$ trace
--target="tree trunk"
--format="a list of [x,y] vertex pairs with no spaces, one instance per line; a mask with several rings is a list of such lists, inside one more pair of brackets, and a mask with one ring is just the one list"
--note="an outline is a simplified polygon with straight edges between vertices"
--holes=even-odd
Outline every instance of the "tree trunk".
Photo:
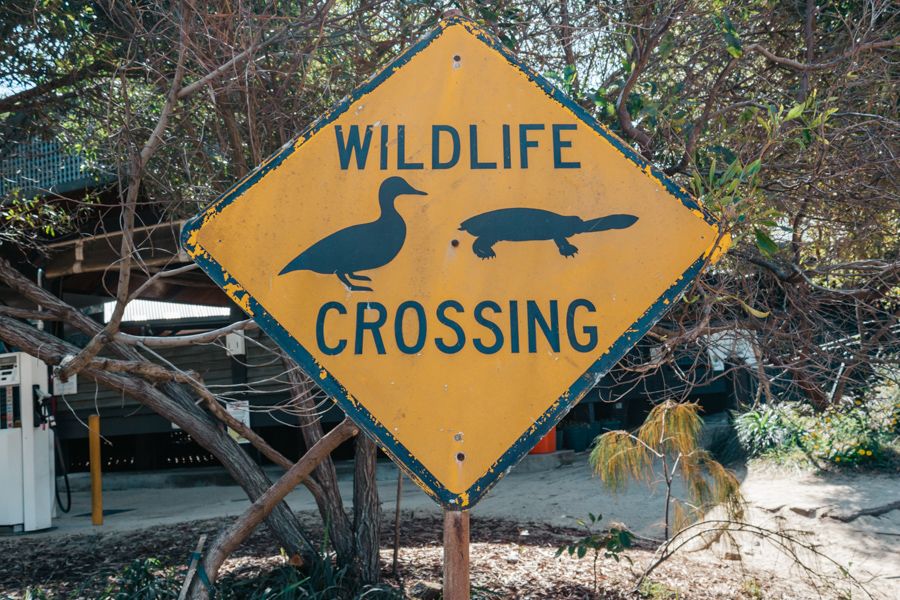
[[[271,486],[271,482],[261,469],[222,428],[210,415],[196,406],[179,386],[172,384],[161,386],[170,396],[139,378],[95,368],[89,364],[81,372],[86,376],[105,386],[121,391],[183,429],[199,444],[216,457],[252,500],[256,500]],[[0,340],[42,360],[49,365],[58,365],[66,355],[77,354],[78,348],[17,320],[0,316]],[[303,533],[295,516],[285,504],[281,502],[269,515],[266,522],[289,554],[300,553],[311,560],[314,556],[314,547]],[[130,359],[146,360],[135,352],[122,352]]]
[[[204,567],[210,581],[216,581],[221,567],[229,555],[245,541],[268,514],[298,485],[309,476],[317,464],[326,457],[339,445],[358,433],[358,428],[346,417],[343,422],[325,436],[298,461],[272,486],[263,494],[233,523],[219,534],[211,546],[204,561]],[[191,585],[193,599],[204,600],[208,597],[208,589],[195,579]]]
[[354,532],[357,563],[356,574],[361,585],[378,583],[380,577],[380,519],[381,515],[376,478],[376,462],[378,450],[374,442],[365,435],[360,433],[356,439],[353,506],[354,510]]
[[[330,456],[325,457],[315,470],[314,476],[322,491],[321,497],[316,498],[320,513],[329,530],[339,564],[348,566],[359,584],[363,585],[377,583],[380,578],[380,506],[376,478],[377,445],[361,433],[356,439],[354,478],[353,513],[352,523],[345,511],[334,464]],[[290,378],[294,403],[300,410],[298,416],[302,435],[307,448],[311,448],[323,437],[323,430],[313,398],[313,383],[290,358],[285,356],[284,361]]]
[[[313,476],[322,491],[315,498],[320,514],[328,532],[340,565],[353,565],[355,552],[351,522],[344,509],[342,497],[338,485],[337,475],[333,460],[329,454],[317,465]],[[313,398],[314,385],[310,380],[289,357],[283,354],[283,361],[288,372],[294,404],[299,408],[297,414],[302,436],[307,449],[314,447],[325,434]]]

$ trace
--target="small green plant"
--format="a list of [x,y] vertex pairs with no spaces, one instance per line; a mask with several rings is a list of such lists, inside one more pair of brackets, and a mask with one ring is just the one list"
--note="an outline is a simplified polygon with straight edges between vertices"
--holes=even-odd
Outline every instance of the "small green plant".
[[642,597],[652,600],[675,600],[679,598],[679,592],[663,583],[644,580],[641,585],[638,591]]
[[144,560],[135,560],[118,574],[102,596],[100,600],[162,600],[172,598],[177,598],[180,586],[171,569],[164,569],[159,560],[154,558],[149,558]]
[[[398,600],[402,597],[396,589],[389,586],[370,586],[360,589],[349,576],[346,568],[336,568],[332,556],[323,553],[321,561],[316,561],[308,572],[287,564],[266,571],[255,577],[249,578],[231,574],[217,581],[214,597],[220,600]],[[177,598],[182,581],[174,569],[165,567],[155,558],[134,561],[113,577],[103,593],[97,596],[98,600],[165,600]],[[26,591],[26,598],[33,600],[46,600],[50,597],[40,589]]]
[[743,579],[741,587],[742,591],[745,596],[754,600],[761,600],[764,596],[762,587],[758,580],[754,578]]
[[[307,598],[316,596],[310,596],[306,593],[310,585],[310,578],[291,565],[285,565],[272,570],[252,579],[225,578],[217,584],[217,598],[245,598],[249,600],[291,600],[295,598]],[[329,586],[329,592],[336,592]]]
[[596,529],[602,519],[602,515],[595,515],[589,512],[587,521],[583,519],[576,519],[577,524],[585,530],[585,535],[570,543],[560,546],[556,553],[556,558],[566,553],[570,556],[576,556],[581,560],[591,551],[592,557],[593,589],[596,595],[598,588],[598,562],[601,551],[606,558],[612,558],[618,562],[622,553],[632,545],[633,536],[628,530],[621,528],[611,528],[605,531]]

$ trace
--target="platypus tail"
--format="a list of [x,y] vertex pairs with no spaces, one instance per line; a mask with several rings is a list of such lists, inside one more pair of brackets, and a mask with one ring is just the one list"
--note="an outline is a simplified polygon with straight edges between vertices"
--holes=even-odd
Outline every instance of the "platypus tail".
[[583,227],[581,233],[593,232],[617,229],[624,229],[629,227],[638,221],[638,217],[626,214],[616,214],[598,218],[583,221]]

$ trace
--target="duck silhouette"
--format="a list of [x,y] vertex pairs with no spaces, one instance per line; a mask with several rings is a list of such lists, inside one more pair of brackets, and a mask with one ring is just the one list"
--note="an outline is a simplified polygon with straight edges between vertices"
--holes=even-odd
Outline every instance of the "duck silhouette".
[[379,268],[389,263],[397,256],[404,244],[406,236],[406,224],[394,205],[396,198],[402,195],[427,195],[427,193],[414,188],[400,176],[387,177],[381,184],[378,193],[380,216],[374,221],[344,228],[318,241],[289,262],[278,275],[284,275],[293,271],[306,270],[322,274],[334,275],[352,291],[372,291],[371,287],[353,284],[350,280],[371,281],[370,277],[357,274],[357,271],[365,271]]

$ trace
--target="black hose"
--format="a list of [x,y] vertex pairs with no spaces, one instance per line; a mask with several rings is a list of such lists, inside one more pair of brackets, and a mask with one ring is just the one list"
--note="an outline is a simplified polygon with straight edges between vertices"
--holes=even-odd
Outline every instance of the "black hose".
[[54,434],[54,442],[58,467],[62,472],[62,476],[65,483],[65,489],[66,503],[64,507],[60,497],[59,482],[59,475],[55,479],[55,496],[57,504],[63,513],[68,513],[71,509],[71,491],[70,484],[60,441],[58,437]]

